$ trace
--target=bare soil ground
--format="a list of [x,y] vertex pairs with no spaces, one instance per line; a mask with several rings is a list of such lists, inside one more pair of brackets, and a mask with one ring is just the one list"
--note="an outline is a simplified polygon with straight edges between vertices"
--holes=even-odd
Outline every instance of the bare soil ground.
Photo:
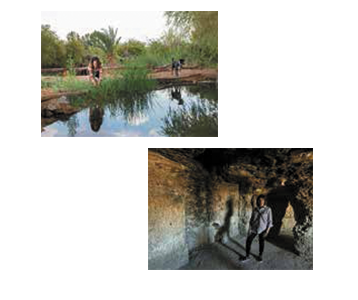
[[245,255],[245,246],[246,238],[230,238],[225,242],[212,244],[198,250],[193,253],[190,261],[187,265],[182,267],[183,270],[309,270],[313,269],[313,263],[305,260],[296,254],[289,250],[289,247],[281,247],[267,241],[265,243],[265,249],[262,263],[257,260],[259,248],[257,237],[255,239],[251,248],[251,257],[249,261],[245,262],[241,262],[239,258]]
[[[184,80],[188,80],[195,81],[211,79],[212,80],[216,80],[218,77],[218,69],[184,69],[180,71],[178,78],[172,74],[171,70],[156,72],[150,73],[149,77],[153,79],[164,80],[171,79]],[[41,97],[48,96],[56,93],[50,88],[41,89]],[[48,76],[44,76],[41,78],[45,81],[49,81],[54,80],[54,77]],[[79,80],[84,80],[82,81],[89,80],[87,76],[75,76]],[[104,76],[110,76],[109,74]]]
[[[217,79],[218,77],[218,70],[216,69],[184,69],[179,72],[179,78],[184,77],[200,77],[213,79]],[[158,79],[176,78],[172,73],[171,71],[162,71],[164,72],[160,72],[152,73],[150,76],[151,78]]]

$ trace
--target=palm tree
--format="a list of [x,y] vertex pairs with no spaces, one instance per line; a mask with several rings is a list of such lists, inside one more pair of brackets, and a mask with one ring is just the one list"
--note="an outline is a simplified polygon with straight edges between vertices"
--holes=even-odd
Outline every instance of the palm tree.
[[114,57],[115,55],[115,51],[119,45],[119,41],[121,40],[121,37],[117,37],[117,35],[118,29],[115,29],[110,26],[109,25],[108,29],[101,29],[101,31],[95,31],[89,36],[85,36],[85,43],[88,45],[94,46],[102,49],[107,55],[107,57],[109,62],[113,63]]

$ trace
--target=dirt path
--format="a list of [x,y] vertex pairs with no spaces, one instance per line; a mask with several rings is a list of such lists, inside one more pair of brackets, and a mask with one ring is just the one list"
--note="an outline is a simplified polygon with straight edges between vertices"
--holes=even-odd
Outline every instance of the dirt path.
[[[193,82],[191,83],[196,83],[199,81],[213,80],[217,80],[218,76],[218,69],[184,69],[180,71],[180,72],[178,77],[172,74],[171,70],[164,71],[158,72],[154,72],[149,75],[149,78],[158,80],[161,84],[171,84],[174,82],[178,82],[182,81],[188,83]],[[66,91],[56,92],[49,88],[41,89],[41,97],[42,101],[46,101],[50,99],[61,97],[67,93]],[[88,80],[88,76],[76,76],[77,79],[84,81]],[[48,77],[42,77],[42,80],[47,81],[54,80],[54,77],[46,76]],[[110,76],[109,74],[105,76]],[[75,91],[71,93],[76,93]]]
[[[218,77],[218,70],[216,69],[184,69],[179,72],[179,77],[173,76],[171,70],[169,70],[158,72],[154,72],[149,75],[150,78],[157,79],[178,78],[188,77],[195,76],[199,76],[212,79],[217,79]],[[45,81],[49,81],[54,80],[54,76],[44,76],[41,78]],[[79,80],[88,80],[88,76],[77,76],[75,77]],[[110,75],[105,75],[104,77],[108,76],[112,76]]]
[[196,77],[201,78],[199,77],[210,79],[214,79],[214,80],[218,78],[218,70],[214,69],[184,69],[180,71],[179,76],[180,77],[173,76],[172,72],[169,70],[170,71],[156,72],[151,74],[150,77],[154,79],[160,79],[177,78]]
[[252,255],[250,260],[246,262],[240,262],[239,258],[245,254],[245,238],[242,239],[232,238],[223,243],[215,243],[207,246],[193,253],[192,257],[188,265],[180,268],[184,270],[245,270],[299,270],[297,269],[306,270],[313,269],[313,263],[306,261],[289,250],[279,247],[267,241],[265,243],[265,249],[263,257],[263,262],[258,262],[256,258],[258,254],[258,244],[257,237],[253,242],[251,251]]

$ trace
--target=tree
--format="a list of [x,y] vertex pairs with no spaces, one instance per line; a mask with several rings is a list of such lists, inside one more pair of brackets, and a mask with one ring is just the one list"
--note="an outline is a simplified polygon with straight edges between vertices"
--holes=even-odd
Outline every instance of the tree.
[[66,47],[67,57],[71,57],[72,58],[75,65],[79,65],[84,63],[86,58],[86,53],[85,46],[83,42],[83,41],[77,33],[72,31],[67,36],[67,40]]
[[164,13],[167,19],[167,25],[169,25],[178,30],[180,30],[183,35],[187,35],[189,36],[192,29],[193,23],[194,12],[188,11],[168,11]]
[[177,48],[183,45],[185,41],[185,37],[179,32],[177,31],[173,28],[169,28],[168,30],[164,32],[164,33],[161,37],[161,41],[162,41],[164,45],[170,48]]
[[102,49],[107,55],[108,60],[113,63],[115,56],[116,52],[118,48],[121,37],[117,37],[117,35],[118,29],[115,29],[109,26],[108,29],[101,29],[101,31],[94,31],[94,32],[90,34],[86,34],[83,39],[84,43],[89,47],[94,47]]
[[64,67],[66,63],[66,51],[64,43],[59,39],[55,32],[50,29],[50,25],[41,25],[41,67],[43,68],[60,67]]
[[118,49],[118,52],[120,56],[131,57],[135,56],[139,56],[141,54],[145,51],[145,43],[142,42],[134,39],[131,39],[121,45],[120,46]]
[[164,13],[167,18],[167,23],[184,36],[189,37],[192,44],[192,50],[202,62],[218,63],[218,11],[169,11]]

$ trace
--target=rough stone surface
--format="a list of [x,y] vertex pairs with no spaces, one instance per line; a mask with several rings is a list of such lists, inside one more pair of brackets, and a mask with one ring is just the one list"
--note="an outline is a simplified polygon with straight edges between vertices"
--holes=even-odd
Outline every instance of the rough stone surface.
[[230,236],[238,234],[238,212],[239,197],[237,184],[227,183],[211,178],[206,170],[202,168],[200,164],[187,157],[181,157],[181,163],[171,160],[156,152],[149,151],[148,156],[148,225],[149,269],[158,269],[177,268],[189,259],[190,252],[203,245],[219,240],[225,240]]
[[308,261],[289,250],[275,245],[269,242],[265,242],[265,252],[261,263],[257,261],[257,257],[259,250],[258,241],[255,239],[252,245],[252,251],[251,258],[247,263],[240,262],[239,258],[245,255],[245,238],[234,237],[227,241],[220,243],[218,242],[208,245],[202,247],[193,252],[192,257],[189,263],[181,267],[182,270],[313,270],[313,261]]
[[212,191],[212,202],[209,213],[210,213],[210,242],[219,241],[226,241],[230,236],[234,236],[238,235],[238,227],[239,217],[238,213],[239,203],[239,186],[235,184],[218,181],[215,185]]
[[188,195],[184,194],[187,184],[187,180],[180,175],[183,170],[183,166],[162,157],[154,153],[149,152],[148,162],[149,166],[148,171],[148,184],[149,188],[148,193],[149,200],[148,201],[148,264],[148,269],[175,269],[188,262],[188,248],[185,239],[185,202],[184,198]]
[[[177,247],[185,247],[185,255],[189,254],[189,258],[200,247],[215,242],[227,242],[230,237],[237,235],[242,238],[246,236],[252,209],[256,206],[252,198],[262,193],[267,195],[267,201],[273,212],[274,218],[274,227],[271,231],[270,238],[274,242],[276,238],[285,235],[292,236],[293,250],[310,263],[313,258],[313,149],[296,149],[292,148],[282,149],[209,149],[204,148],[192,149],[179,148],[169,149],[159,149],[149,150],[149,168],[156,169],[154,173],[149,170],[149,219],[158,217],[150,211],[155,208],[169,211],[162,214],[162,218],[168,214],[172,219],[185,219],[184,224],[177,227],[182,229],[183,233],[175,232],[176,236],[184,235],[184,246],[180,239],[176,240]],[[156,252],[158,257],[170,256],[169,245],[161,248],[158,244],[157,248],[150,248],[150,259]],[[170,240],[170,235],[163,234],[167,229],[164,225],[160,228],[157,223],[149,223],[149,232],[162,228],[158,236],[163,235]],[[167,167],[159,166],[164,160]],[[173,200],[179,198],[180,205]],[[160,180],[154,185],[153,180]],[[151,235],[148,242],[151,244]],[[158,161],[155,165],[152,161]],[[159,189],[162,194],[158,194]]]
[[78,107],[75,107],[71,105],[67,97],[63,96],[57,99],[52,99],[41,103],[41,116],[44,118],[58,117],[69,116],[77,112],[82,108]]

